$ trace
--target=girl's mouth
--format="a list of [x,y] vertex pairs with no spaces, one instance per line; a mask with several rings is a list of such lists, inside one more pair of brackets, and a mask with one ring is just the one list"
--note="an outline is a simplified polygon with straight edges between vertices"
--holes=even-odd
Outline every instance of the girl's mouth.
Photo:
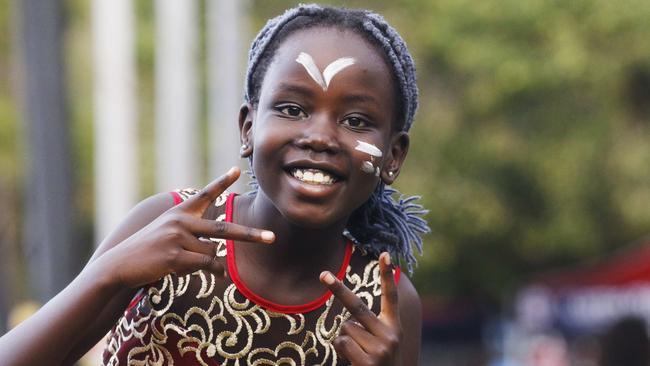
[[337,180],[334,176],[324,171],[319,169],[305,168],[294,168],[290,170],[290,174],[295,178],[299,180],[308,184],[317,185],[330,185],[334,184]]

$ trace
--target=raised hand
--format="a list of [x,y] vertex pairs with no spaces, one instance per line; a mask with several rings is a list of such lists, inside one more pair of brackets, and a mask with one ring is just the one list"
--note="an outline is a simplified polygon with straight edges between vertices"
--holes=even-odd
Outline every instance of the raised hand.
[[216,258],[216,245],[208,241],[199,240],[202,236],[268,244],[273,242],[275,238],[273,232],[256,229],[226,222],[203,219],[202,215],[211,203],[239,178],[240,172],[238,168],[232,168],[229,172],[213,181],[195,195],[165,212],[149,224],[109,251],[96,260],[107,270],[113,273],[113,281],[122,286],[134,288],[157,280],[170,273],[182,275],[199,270],[207,270],[218,276],[224,276],[224,267]]
[[401,365],[400,345],[402,337],[398,301],[398,292],[390,262],[390,255],[384,251],[379,258],[381,289],[381,313],[377,316],[369,309],[364,302],[331,273],[327,271],[321,273],[320,279],[351,314],[352,318],[342,324],[339,336],[334,339],[333,344],[336,351],[353,365]]

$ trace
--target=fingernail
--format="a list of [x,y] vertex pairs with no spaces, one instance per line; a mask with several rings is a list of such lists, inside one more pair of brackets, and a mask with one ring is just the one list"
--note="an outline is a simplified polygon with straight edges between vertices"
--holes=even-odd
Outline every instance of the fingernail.
[[227,175],[229,175],[229,176],[233,175],[237,168],[233,166],[234,167],[231,167],[229,171],[228,170]]
[[384,260],[385,264],[389,266],[390,264],[391,266],[391,258],[389,254],[385,253],[384,254]]
[[260,235],[263,240],[267,242],[271,242],[274,241],[275,237],[274,233],[270,231],[262,231]]
[[323,276],[323,280],[325,283],[329,285],[333,285],[335,282],[335,277],[329,272],[325,272],[325,273]]

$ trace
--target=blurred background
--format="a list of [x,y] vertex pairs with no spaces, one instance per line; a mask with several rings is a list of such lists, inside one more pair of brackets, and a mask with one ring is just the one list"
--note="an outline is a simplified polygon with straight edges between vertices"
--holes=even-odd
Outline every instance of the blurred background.
[[[645,240],[650,231],[650,2],[642,0],[481,0],[393,0],[389,1],[324,1],[328,4],[370,8],[384,15],[406,40],[416,60],[421,98],[408,159],[396,187],[406,194],[422,195],[433,233],[428,235],[413,280],[422,298],[424,319],[422,365],[647,365],[650,359],[650,240]],[[297,3],[293,1],[163,0],[0,0],[0,231],[0,334],[62,289],[77,274],[102,238],[137,201],[158,191],[203,184],[238,161],[236,123],[248,45],[265,21]]]

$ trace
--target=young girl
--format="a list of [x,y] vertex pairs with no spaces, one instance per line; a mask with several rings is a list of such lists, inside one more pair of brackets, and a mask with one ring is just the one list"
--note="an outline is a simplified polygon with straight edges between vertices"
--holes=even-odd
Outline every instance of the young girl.
[[111,329],[104,354],[105,365],[283,365],[416,365],[419,353],[421,320],[419,297],[407,277],[391,264],[394,259],[405,263],[410,272],[414,263],[411,246],[421,249],[420,235],[429,229],[419,216],[424,211],[410,199],[393,201],[389,187],[398,175],[409,146],[408,134],[418,102],[413,61],[399,35],[379,15],[366,11],[302,5],[268,22],[251,45],[246,82],[245,101],[240,110],[241,156],[249,158],[256,183],[253,191],[241,196],[224,192],[240,175],[236,167],[200,191],[188,189],[156,195],[140,203],[102,244],[78,277],[30,319],[0,339],[0,352],[8,365],[69,364],[79,357]]

